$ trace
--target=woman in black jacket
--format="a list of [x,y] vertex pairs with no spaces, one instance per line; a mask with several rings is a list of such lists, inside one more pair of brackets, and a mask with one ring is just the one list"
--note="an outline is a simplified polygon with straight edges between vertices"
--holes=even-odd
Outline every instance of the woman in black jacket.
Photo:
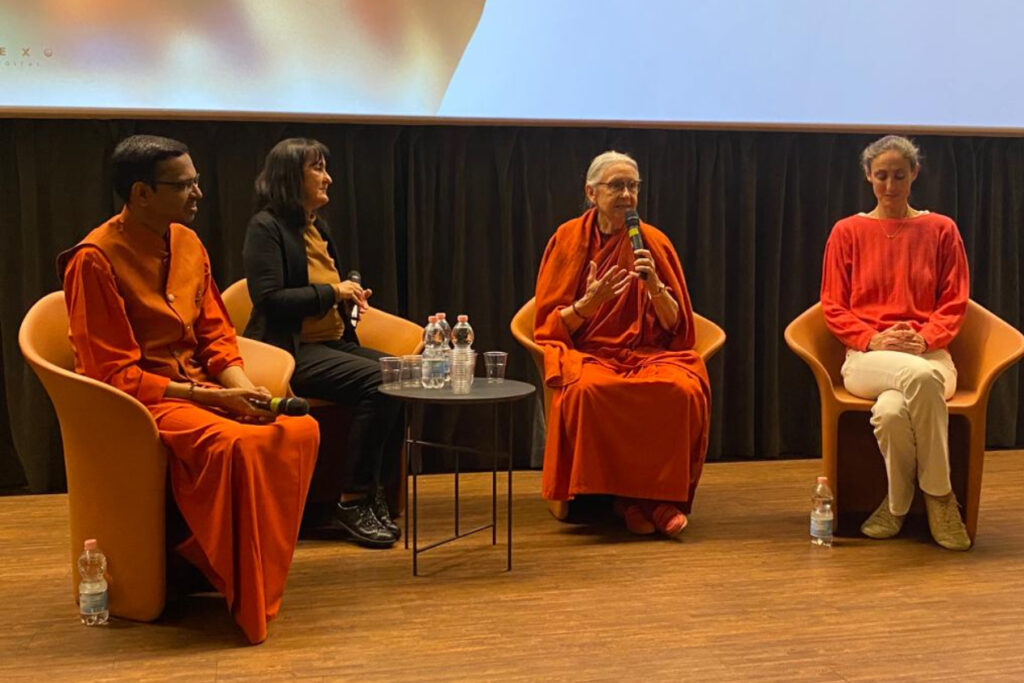
[[255,183],[258,211],[249,222],[242,254],[253,311],[244,335],[281,347],[293,355],[296,364],[291,384],[296,394],[352,406],[354,414],[347,446],[348,460],[344,465],[351,481],[326,524],[328,529],[368,547],[391,547],[399,536],[399,529],[392,521],[379,483],[384,455],[398,452],[400,405],[377,391],[381,381],[378,360],[383,354],[360,346],[346,314],[354,305],[365,311],[371,290],[339,275],[335,246],[318,211],[328,202],[327,192],[332,180],[327,170],[329,151],[322,143],[311,139],[292,138],[281,141],[271,150]]

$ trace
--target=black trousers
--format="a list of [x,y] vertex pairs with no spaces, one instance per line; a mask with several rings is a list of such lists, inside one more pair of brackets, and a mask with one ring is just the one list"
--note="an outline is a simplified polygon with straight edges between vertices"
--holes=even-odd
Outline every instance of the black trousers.
[[[342,470],[345,474],[346,492],[351,493],[369,490],[390,477],[396,467],[403,436],[401,403],[378,392],[381,381],[378,359],[386,354],[344,340],[300,344],[295,357],[296,366],[291,383],[296,395],[326,400],[349,407],[353,414]],[[342,449],[332,449],[321,445],[321,458],[333,451],[341,455]]]

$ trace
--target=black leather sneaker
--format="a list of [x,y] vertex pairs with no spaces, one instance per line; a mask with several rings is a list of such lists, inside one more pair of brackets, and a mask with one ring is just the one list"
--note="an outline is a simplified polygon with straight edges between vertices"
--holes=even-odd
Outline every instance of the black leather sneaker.
[[338,531],[342,539],[351,540],[360,545],[370,548],[389,548],[398,540],[397,536],[383,526],[365,500],[344,504],[338,503],[335,508],[328,523],[321,531]]
[[401,536],[401,529],[393,522],[390,512],[382,487],[377,487],[371,498],[370,507],[375,516],[382,526],[395,535],[397,541]]

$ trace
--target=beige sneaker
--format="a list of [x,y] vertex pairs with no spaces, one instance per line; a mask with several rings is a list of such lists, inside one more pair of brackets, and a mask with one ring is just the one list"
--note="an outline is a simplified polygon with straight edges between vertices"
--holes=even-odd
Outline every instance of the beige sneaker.
[[896,516],[891,513],[887,495],[875,511],[861,526],[861,533],[873,539],[885,539],[893,537],[899,533],[905,520],[905,515]]
[[950,492],[944,496],[934,496],[925,494],[925,498],[929,527],[934,540],[941,546],[950,550],[965,551],[970,548],[972,544],[960,515],[957,501],[954,493]]

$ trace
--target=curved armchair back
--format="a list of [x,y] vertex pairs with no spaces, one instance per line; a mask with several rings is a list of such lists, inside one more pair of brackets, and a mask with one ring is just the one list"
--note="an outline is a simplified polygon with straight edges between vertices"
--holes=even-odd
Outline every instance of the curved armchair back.
[[843,385],[840,370],[845,357],[845,349],[830,332],[826,326],[821,304],[817,303],[806,310],[789,324],[783,334],[787,344],[811,369],[821,391],[829,390],[833,387]]
[[[362,316],[357,330],[360,344],[387,354],[396,356],[419,353],[422,349],[422,329],[413,322],[375,308],[370,308]],[[232,322],[239,334],[243,332],[251,316],[252,304],[247,287],[247,279],[241,279],[224,290],[222,297]]]
[[[1024,355],[1024,335],[1019,331],[974,301],[970,299],[965,320],[960,331],[948,348],[957,369],[957,397],[950,407],[955,409],[982,400],[999,374]],[[821,391],[844,387],[840,371],[845,358],[845,347],[827,328],[820,303],[816,303],[787,325],[785,339],[790,348],[810,366]]]
[[372,307],[363,313],[357,329],[360,345],[395,356],[420,353],[423,347],[423,330],[419,325],[400,317]]
[[247,279],[242,279],[233,283],[220,294],[224,303],[231,321],[239,335],[243,333],[248,323],[252,308],[252,302],[247,287]]
[[1019,331],[971,299],[968,304],[967,315],[960,332],[948,347],[956,365],[958,389],[973,392],[987,392],[996,378],[1008,367],[1024,355],[1024,335]]

